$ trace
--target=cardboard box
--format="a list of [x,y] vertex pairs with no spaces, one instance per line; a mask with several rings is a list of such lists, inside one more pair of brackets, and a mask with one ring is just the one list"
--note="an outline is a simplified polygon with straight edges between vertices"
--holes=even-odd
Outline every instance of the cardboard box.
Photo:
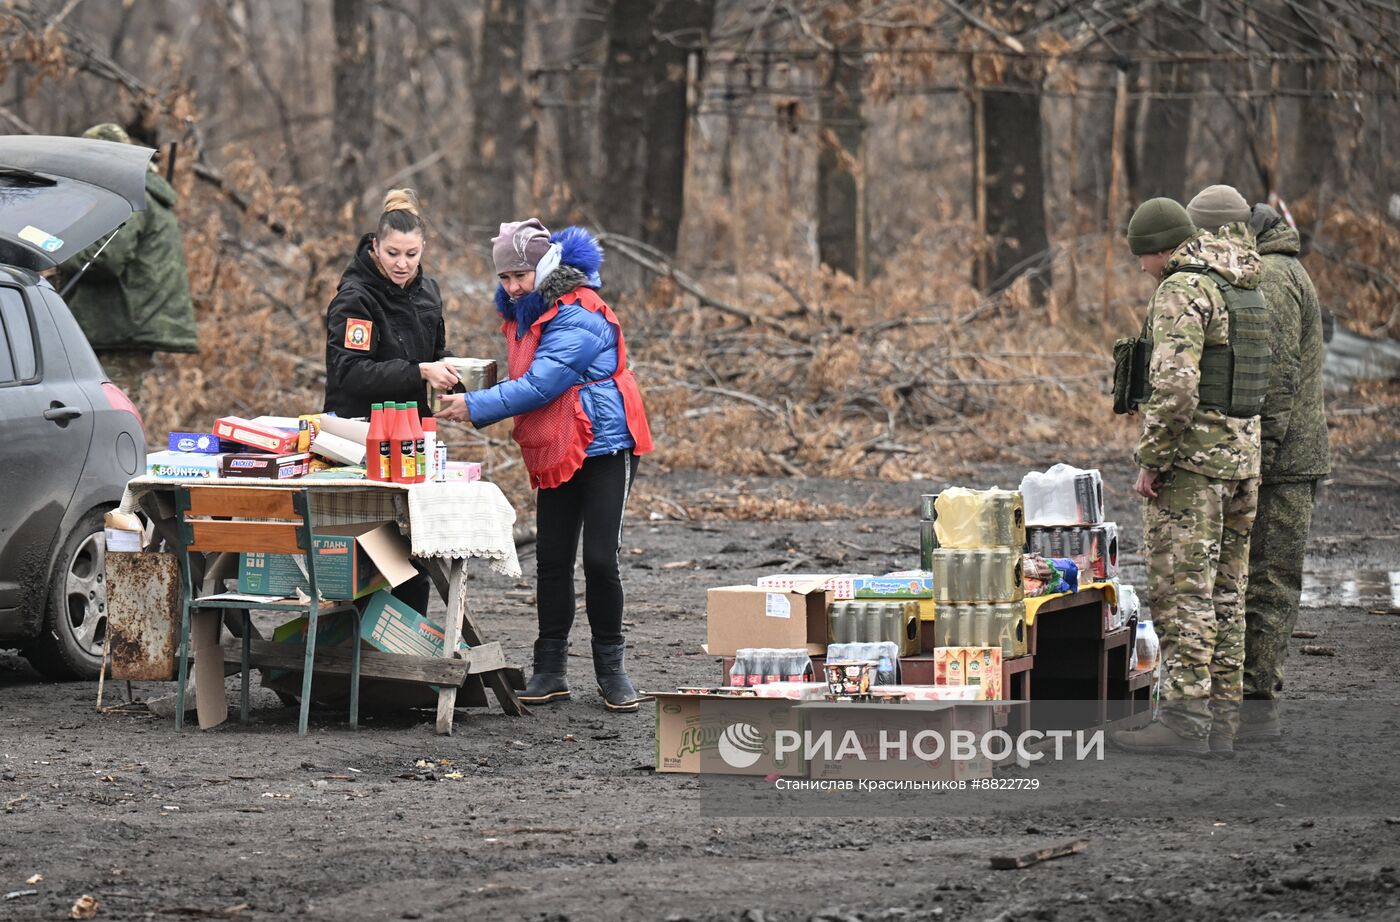
[[820,583],[823,588],[831,592],[834,601],[844,601],[854,599],[854,580],[867,578],[870,574],[777,574],[759,578],[756,582],[757,586],[767,589],[791,590],[800,586],[808,586],[814,583]]
[[476,462],[448,461],[443,471],[440,479],[444,482],[475,482],[481,480],[481,464]]
[[221,476],[230,478],[287,479],[303,476],[308,472],[310,457],[309,453],[282,454],[239,453],[223,455],[220,470]]
[[[808,762],[808,775],[814,779],[916,780],[920,781],[953,780],[990,777],[992,765],[978,750],[971,760],[953,759],[950,750],[950,736],[953,730],[970,730],[979,737],[991,729],[991,709],[985,706],[923,701],[896,704],[874,703],[805,703],[798,706],[810,738],[817,744],[828,733],[832,744]],[[941,749],[926,736],[920,746],[915,741],[923,733],[941,735],[943,742]],[[905,742],[900,752],[899,741]]]
[[[445,635],[443,627],[427,618],[386,590],[380,590],[370,600],[361,618],[361,638],[376,649],[389,653],[425,656],[443,656]],[[469,648],[465,642],[459,641],[459,650],[464,651]]]
[[937,647],[934,652],[934,685],[980,685],[983,689],[987,700],[1000,700],[1002,696],[1002,651],[999,647]]
[[[409,544],[392,522],[320,527],[313,536],[315,566],[319,590],[323,598],[330,600],[356,599],[387,586],[398,586],[418,573],[411,561]],[[239,592],[284,597],[293,595],[297,589],[308,592],[309,582],[303,568],[304,558],[296,555],[244,552],[239,559]]]
[[220,476],[222,454],[210,454],[190,452],[160,451],[147,454],[146,459],[148,476],[164,479],[212,479]]
[[865,577],[854,580],[855,598],[874,600],[889,599],[893,600],[908,599],[932,599],[934,590],[932,575],[909,575],[897,576]]
[[168,450],[174,452],[214,454],[238,451],[242,449],[235,443],[225,442],[210,433],[204,433],[173,431],[168,434]]
[[655,770],[659,773],[671,773],[803,776],[807,770],[800,751],[780,761],[775,758],[774,737],[778,730],[801,731],[801,722],[795,701],[783,698],[734,697],[712,694],[656,693],[656,747]]
[[816,585],[787,591],[769,590],[754,586],[713,587],[708,591],[706,652],[715,656],[731,656],[743,647],[804,648],[811,654],[822,654],[830,641],[827,616],[830,593]]
[[220,438],[240,443],[267,453],[284,454],[295,451],[298,439],[298,429],[288,430],[255,422],[237,417],[225,417],[216,421],[212,433]]

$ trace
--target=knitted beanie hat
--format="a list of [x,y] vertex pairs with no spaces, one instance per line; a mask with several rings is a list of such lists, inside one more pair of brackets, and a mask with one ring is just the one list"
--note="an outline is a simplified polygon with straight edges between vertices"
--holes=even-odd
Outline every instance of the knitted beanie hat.
[[1172,250],[1194,233],[1196,229],[1185,208],[1173,199],[1160,197],[1148,200],[1138,207],[1129,222],[1127,235],[1131,252],[1138,256]]
[[498,237],[492,238],[492,254],[496,273],[516,271],[532,271],[536,269],[541,259],[550,248],[550,233],[536,217],[524,221],[501,223]]
[[1190,218],[1198,227],[1213,230],[1227,224],[1249,221],[1251,208],[1239,191],[1230,185],[1217,184],[1208,187],[1196,195],[1187,206],[1187,212]]

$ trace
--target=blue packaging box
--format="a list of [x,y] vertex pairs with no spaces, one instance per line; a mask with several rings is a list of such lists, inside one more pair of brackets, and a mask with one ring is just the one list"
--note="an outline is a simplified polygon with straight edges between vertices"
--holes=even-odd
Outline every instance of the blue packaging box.
[[172,452],[210,454],[237,452],[243,450],[242,446],[226,442],[211,433],[185,432],[170,432],[168,439],[168,450]]
[[867,577],[858,578],[853,581],[855,599],[931,599],[933,595],[933,580],[931,575],[918,575],[908,574],[897,576]]

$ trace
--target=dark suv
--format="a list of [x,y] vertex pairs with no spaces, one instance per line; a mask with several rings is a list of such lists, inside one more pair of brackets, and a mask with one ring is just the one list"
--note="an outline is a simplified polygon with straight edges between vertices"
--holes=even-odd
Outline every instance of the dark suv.
[[37,273],[55,266],[121,225],[136,210],[145,208],[145,172],[153,150],[133,146],[74,138],[0,136],[0,646],[18,646],[39,671],[54,678],[97,676],[106,637],[103,513],[119,504],[126,481],[145,467],[145,441],[140,417],[128,397],[109,381],[81,329],[55,288]]

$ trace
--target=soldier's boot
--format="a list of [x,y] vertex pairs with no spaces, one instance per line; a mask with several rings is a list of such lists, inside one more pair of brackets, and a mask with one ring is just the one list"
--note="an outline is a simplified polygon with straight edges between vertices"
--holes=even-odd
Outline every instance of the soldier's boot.
[[1281,741],[1283,737],[1276,700],[1248,700],[1245,704],[1239,729],[1236,735],[1236,742],[1249,746],[1273,744]]
[[543,704],[569,699],[570,691],[566,678],[568,651],[568,640],[538,638],[534,645],[533,671],[525,689],[517,696],[522,703],[533,705]]
[[1141,754],[1190,756],[1204,759],[1210,757],[1211,751],[1206,738],[1191,738],[1182,736],[1161,722],[1154,722],[1146,728],[1132,731],[1115,731],[1109,734],[1110,741],[1118,748],[1128,752]]
[[1213,732],[1208,741],[1210,755],[1215,758],[1226,759],[1235,759],[1234,741],[1231,737]]

